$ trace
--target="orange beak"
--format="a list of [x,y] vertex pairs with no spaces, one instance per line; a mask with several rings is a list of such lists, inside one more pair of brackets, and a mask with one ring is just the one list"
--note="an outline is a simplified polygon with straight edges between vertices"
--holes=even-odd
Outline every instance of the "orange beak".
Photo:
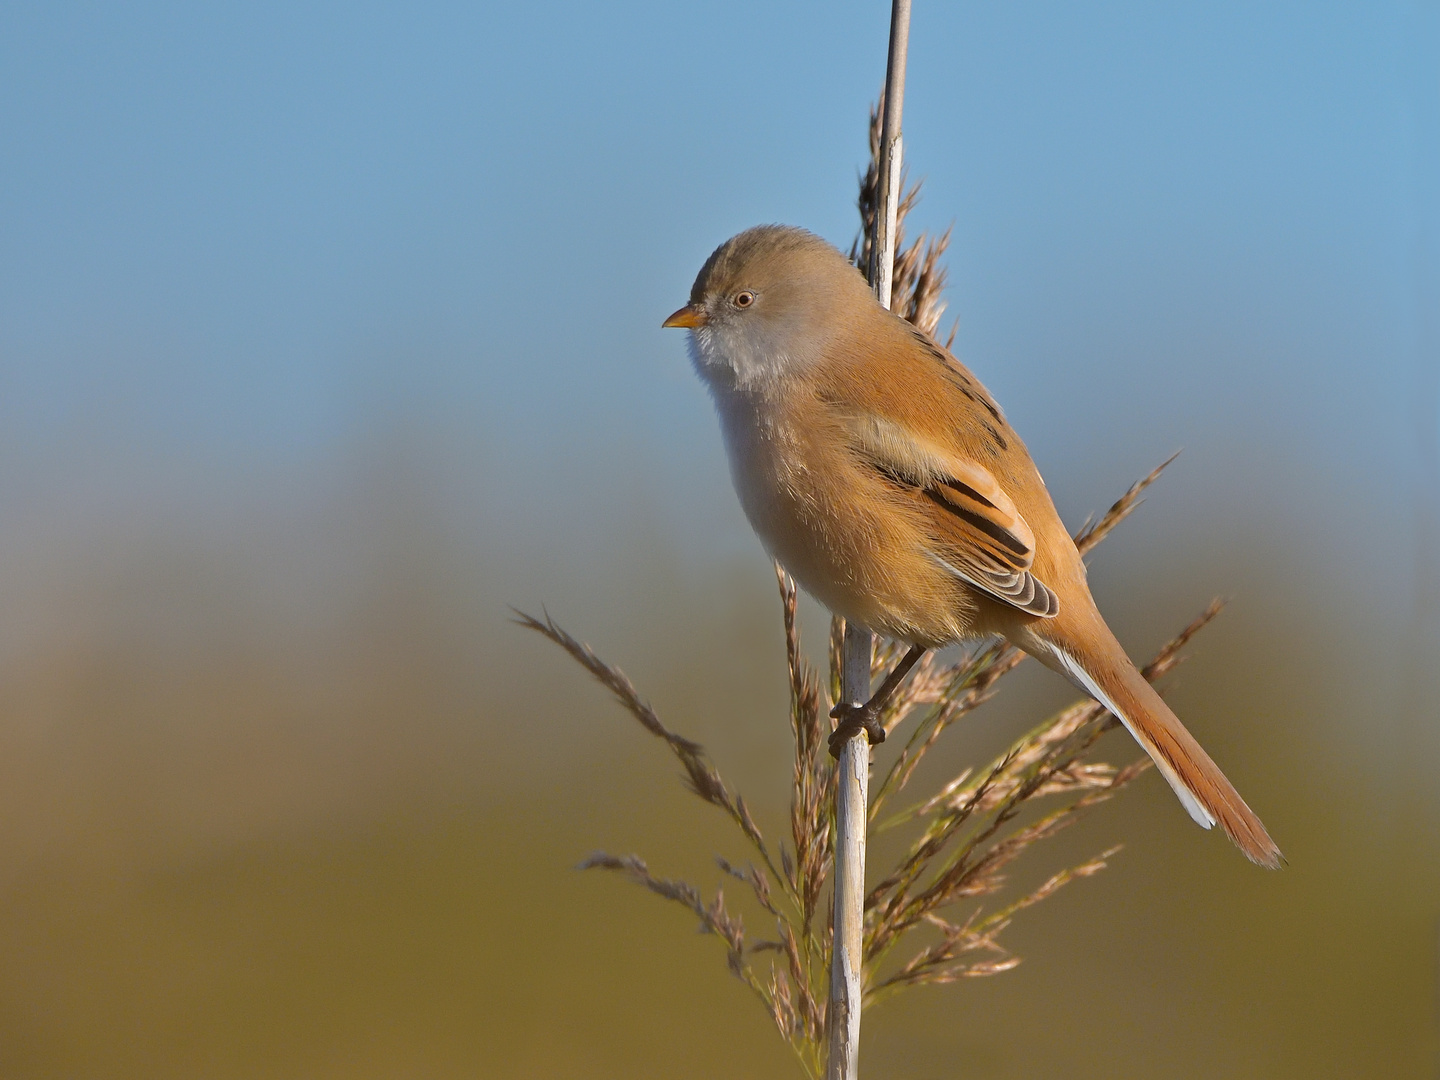
[[705,326],[708,320],[705,312],[690,305],[686,305],[669,316],[662,324],[662,328],[676,328],[695,329]]

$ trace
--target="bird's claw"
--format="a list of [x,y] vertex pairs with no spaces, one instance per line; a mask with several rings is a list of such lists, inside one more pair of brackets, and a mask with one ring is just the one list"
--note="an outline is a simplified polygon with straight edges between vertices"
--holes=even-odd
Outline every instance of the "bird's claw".
[[830,712],[830,716],[840,722],[829,737],[829,751],[832,757],[838,758],[845,742],[862,730],[866,733],[871,746],[881,743],[886,739],[886,733],[875,712],[866,705],[860,705],[849,703],[842,703],[835,706]]

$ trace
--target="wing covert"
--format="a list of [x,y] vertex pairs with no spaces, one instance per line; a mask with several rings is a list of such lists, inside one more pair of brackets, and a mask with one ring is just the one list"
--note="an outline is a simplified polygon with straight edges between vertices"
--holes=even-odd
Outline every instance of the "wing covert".
[[1035,552],[1034,533],[989,470],[971,460],[960,458],[922,441],[892,421],[871,415],[854,420],[850,427],[861,458],[884,475],[926,515],[932,539],[926,553],[942,568],[995,598],[1035,616],[1049,618],[1059,613],[1056,594],[1031,573]]

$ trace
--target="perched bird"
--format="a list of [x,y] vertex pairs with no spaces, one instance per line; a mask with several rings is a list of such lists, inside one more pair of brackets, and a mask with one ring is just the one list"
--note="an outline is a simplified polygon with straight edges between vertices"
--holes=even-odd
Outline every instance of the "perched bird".
[[695,280],[688,303],[663,324],[688,329],[691,358],[717,407],[736,491],[748,519],[768,549],[802,586],[837,614],[912,647],[866,706],[839,707],[834,746],[864,728],[875,742],[885,736],[876,719],[880,706],[926,649],[998,634],[1080,687],[1118,717],[1153,760],[1193,819],[1206,829],[1218,823],[1252,862],[1276,868],[1282,857],[1258,817],[1131,662],[1098,611],[1088,588],[1085,566],[1023,442],[984,387],[944,347],[879,304],[859,271],[833,246],[801,228],[762,225],[730,238],[708,258]]

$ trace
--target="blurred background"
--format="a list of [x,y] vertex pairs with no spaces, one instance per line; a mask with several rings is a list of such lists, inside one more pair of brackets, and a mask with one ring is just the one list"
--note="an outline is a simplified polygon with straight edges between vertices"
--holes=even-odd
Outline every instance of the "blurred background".
[[[677,333],[660,330],[713,246],[752,223],[788,221],[848,246],[868,108],[883,80],[888,3],[102,5],[10,0],[0,16],[0,1067],[4,1077],[785,1077],[799,1074],[781,1039],[685,913],[614,878],[572,869],[592,849],[642,853],[656,871],[715,888],[714,852],[743,856],[717,814],[681,792],[670,758],[554,648],[508,623],[508,605],[549,612],[629,673],[671,725],[704,743],[771,832],[783,831],[789,767],[779,609],[769,564],[732,497],[716,424]],[[1171,682],[1173,704],[1265,819],[1291,864],[1269,875],[1192,825],[1153,772],[1030,861],[1034,878],[1121,841],[1113,866],[1026,914],[1008,936],[1025,963],[1008,975],[908,993],[866,1014],[866,1070],[893,1077],[1409,1077],[1440,1071],[1440,31],[1436,3],[921,3],[915,9],[905,127],[910,174],[927,182],[913,225],[954,229],[949,297],[959,353],[1007,407],[1073,528],[1179,447],[1186,451],[1091,565],[1095,594],[1133,656],[1145,658],[1217,593],[1233,601]],[[1047,672],[1021,670],[1012,689],[951,737],[927,783],[991,753],[1071,693]],[[806,607],[809,644],[824,640],[823,614]],[[1104,755],[1129,761],[1134,747],[1111,735]]]

